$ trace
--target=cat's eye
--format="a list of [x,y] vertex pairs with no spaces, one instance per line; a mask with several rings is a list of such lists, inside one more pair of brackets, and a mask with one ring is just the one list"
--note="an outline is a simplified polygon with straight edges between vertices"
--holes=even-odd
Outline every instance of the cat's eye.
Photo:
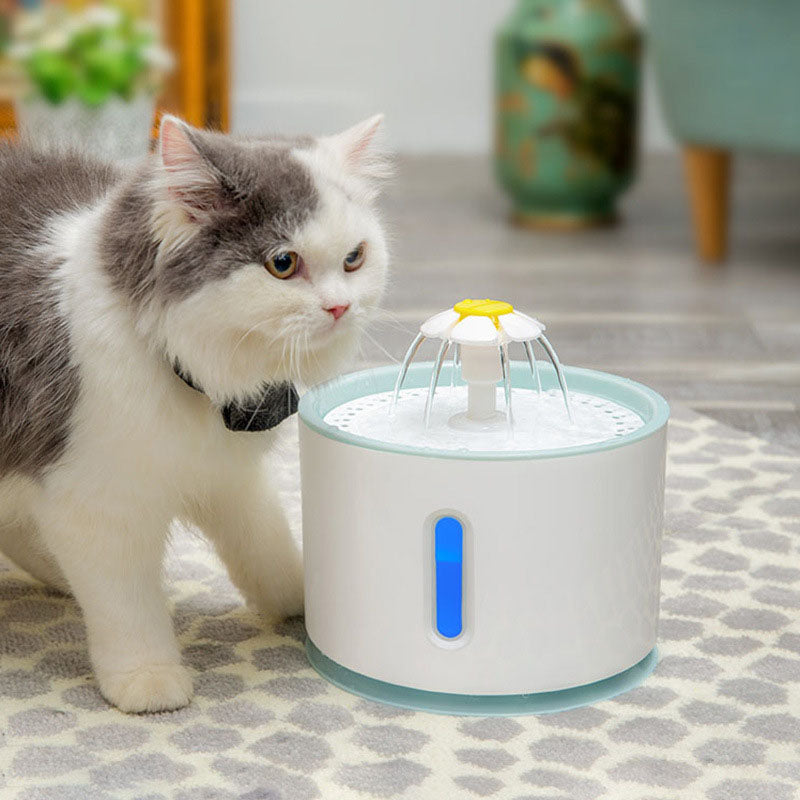
[[270,273],[277,278],[282,279],[290,278],[296,272],[298,267],[299,257],[297,253],[293,251],[287,251],[267,260],[265,266]]
[[366,243],[362,241],[359,245],[348,253],[343,262],[345,271],[350,272],[358,270],[364,263],[366,255]]

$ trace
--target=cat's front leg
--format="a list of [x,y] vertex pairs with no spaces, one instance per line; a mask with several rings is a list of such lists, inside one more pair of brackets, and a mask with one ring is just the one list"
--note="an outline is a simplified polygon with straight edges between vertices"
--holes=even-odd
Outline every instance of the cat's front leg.
[[212,541],[232,580],[250,605],[258,609],[269,622],[303,614],[303,575],[301,554],[294,540],[277,492],[270,486],[262,468],[255,467],[235,480],[218,487],[193,508],[191,515],[194,521]]
[[78,498],[61,496],[47,497],[37,511],[37,523],[48,548],[55,558],[82,610],[87,628],[90,656],[101,693],[110,702],[124,712],[150,712],[175,709],[186,705],[192,698],[192,682],[189,673],[182,665],[161,580],[163,553],[170,519],[149,512],[141,506],[124,511],[123,504],[116,504],[112,514],[106,509],[107,503],[88,508]]

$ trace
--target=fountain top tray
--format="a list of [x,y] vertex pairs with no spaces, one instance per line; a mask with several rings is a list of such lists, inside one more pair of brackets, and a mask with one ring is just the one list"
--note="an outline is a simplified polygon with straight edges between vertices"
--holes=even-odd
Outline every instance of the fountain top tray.
[[[573,397],[588,396],[609,401],[625,409],[638,420],[635,428],[599,442],[555,448],[526,449],[465,449],[444,445],[434,437],[415,444],[389,437],[382,439],[364,435],[357,416],[346,417],[352,407],[372,405],[375,397],[382,397],[380,415],[388,422],[389,407],[397,375],[397,366],[382,366],[349,374],[316,387],[301,398],[299,414],[305,424],[325,437],[366,449],[453,459],[506,460],[557,457],[609,449],[629,444],[652,434],[663,425],[669,414],[668,405],[660,396],[645,386],[621,377],[597,371],[567,366],[563,371]],[[408,391],[417,393],[416,412],[421,408],[420,395],[425,396],[433,366],[432,362],[419,362],[409,368],[405,384]],[[542,364],[539,369],[543,393],[549,397],[549,404],[562,411],[555,372],[551,366]],[[537,385],[526,362],[516,361],[510,363],[511,378],[515,389],[537,391]],[[436,414],[432,420],[432,429],[452,406],[448,397],[449,387],[443,387],[437,397]],[[574,405],[579,416],[581,406],[579,402]],[[398,417],[404,412],[399,404]]]

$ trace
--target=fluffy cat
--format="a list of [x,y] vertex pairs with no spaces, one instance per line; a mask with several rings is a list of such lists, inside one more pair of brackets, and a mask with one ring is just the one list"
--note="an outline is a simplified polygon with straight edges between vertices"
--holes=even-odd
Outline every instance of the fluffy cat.
[[[125,712],[177,709],[191,700],[192,680],[181,662],[161,583],[163,555],[170,525],[175,518],[193,522],[209,537],[243,595],[270,619],[301,613],[303,605],[301,561],[263,462],[275,433],[244,430],[272,404],[294,401],[290,381],[311,382],[333,374],[354,351],[358,334],[381,299],[387,271],[387,247],[374,203],[382,165],[370,147],[380,116],[329,138],[244,140],[196,130],[171,116],[162,122],[158,153],[131,171],[76,155],[44,155],[14,144],[0,145],[0,550],[40,580],[72,593],[83,610],[93,668],[103,696]],[[264,429],[286,415],[270,409]]]

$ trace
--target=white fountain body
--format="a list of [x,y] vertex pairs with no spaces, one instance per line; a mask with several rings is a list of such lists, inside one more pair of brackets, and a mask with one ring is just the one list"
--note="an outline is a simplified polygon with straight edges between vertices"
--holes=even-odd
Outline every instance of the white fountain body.
[[[512,416],[511,403],[535,405],[539,380],[551,408],[559,381],[555,367],[508,361],[509,337],[493,322],[498,339],[480,345],[449,332],[427,334],[442,340],[436,362],[401,370],[389,366],[347,376],[310,391],[300,404],[307,633],[310,660],[329,679],[364,695],[404,705],[458,713],[522,713],[570,707],[614,694],[640,681],[655,663],[667,408],[663,400],[648,388],[604,373],[566,368],[577,426],[591,417],[607,419],[613,432],[589,443],[546,449],[518,449],[512,438],[496,450],[463,448],[473,426],[500,421],[502,439]],[[439,437],[435,449],[426,444],[424,433],[373,438],[357,434],[359,417],[382,406],[389,415],[393,387],[405,380],[409,388],[400,393],[399,408],[426,393],[428,419],[447,344],[458,343],[468,402],[462,413],[429,422]],[[518,342],[538,341],[544,327],[531,320],[538,328],[519,332]],[[441,446],[441,432],[449,424],[458,443]],[[505,411],[497,412],[497,397],[505,398]]]

